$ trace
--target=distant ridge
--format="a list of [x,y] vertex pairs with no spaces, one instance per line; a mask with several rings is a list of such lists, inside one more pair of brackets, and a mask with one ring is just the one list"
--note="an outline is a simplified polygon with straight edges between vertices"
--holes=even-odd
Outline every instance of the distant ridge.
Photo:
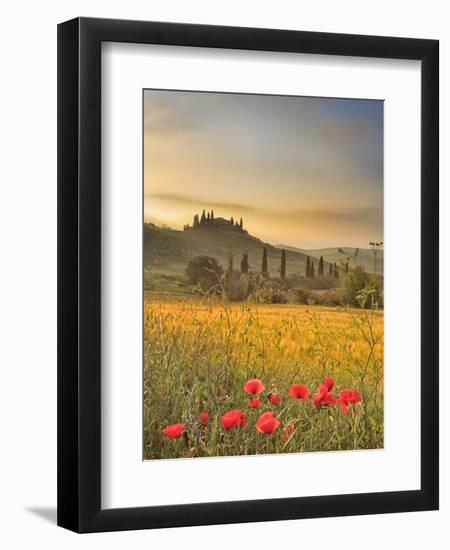
[[[308,255],[316,258],[322,256],[326,262],[336,263],[339,264],[347,261],[347,258],[350,258],[349,263],[350,266],[354,266],[355,264],[351,259],[355,254],[356,248],[348,247],[331,247],[315,249],[302,249],[288,245],[276,244],[277,248],[293,251]],[[359,248],[356,260],[356,264],[360,265],[364,267],[366,271],[374,273],[375,271],[374,258],[373,250],[369,248]],[[376,273],[383,274],[384,266],[384,254],[383,250],[378,250],[376,264]]]

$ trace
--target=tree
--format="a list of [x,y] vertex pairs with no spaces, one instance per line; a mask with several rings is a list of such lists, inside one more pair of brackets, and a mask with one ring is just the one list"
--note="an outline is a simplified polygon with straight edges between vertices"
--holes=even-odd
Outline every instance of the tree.
[[190,260],[186,268],[186,274],[189,280],[193,284],[198,284],[203,290],[207,291],[217,286],[218,288],[219,279],[223,273],[223,269],[218,263],[216,259],[212,257],[201,255],[203,256],[196,256]]
[[280,273],[280,277],[284,279],[286,276],[286,254],[284,248],[281,253]]
[[319,264],[318,269],[318,275],[319,277],[323,277],[324,273],[324,265],[323,256],[320,256]]
[[210,216],[210,212],[208,212],[207,215],[207,222],[208,224],[211,220]]
[[268,274],[268,267],[267,254],[267,250],[265,246],[263,249],[262,265],[261,269],[261,273],[265,276],[269,275]]
[[370,242],[369,244],[372,250],[374,261],[374,273],[377,273],[377,258],[378,252],[381,248],[383,246],[383,242]]
[[312,277],[311,276],[311,269],[310,258],[311,257],[307,256],[306,265],[305,276],[308,278]]
[[243,229],[243,220],[241,216],[239,224],[240,229]]
[[339,278],[339,275],[336,263],[334,263],[334,267],[333,274],[334,278],[337,279]]
[[331,277],[333,274],[333,265],[334,264],[330,263],[329,268],[329,276]]
[[345,272],[348,273],[349,268],[349,264],[348,260],[345,264]]
[[235,218],[231,217],[230,222],[231,225],[234,225],[234,219]]
[[202,225],[205,224],[206,221],[206,217],[205,210],[203,210],[202,215],[200,220],[200,224]]
[[383,300],[382,279],[378,276],[366,272],[363,266],[354,266],[343,278],[342,285],[339,291],[340,298],[345,304],[357,307],[366,308],[377,307],[383,307]]
[[248,253],[244,253],[241,261],[240,268],[241,266],[241,271],[243,274],[247,274],[249,270]]
[[196,228],[199,226],[199,218],[198,214],[195,214],[193,221],[193,227]]
[[310,272],[310,276],[311,278],[315,278],[315,271],[314,262],[312,262],[311,265]]
[[211,210],[211,221],[214,221],[214,212],[215,211]]
[[229,251],[228,260],[228,271],[231,272],[233,271],[233,255],[231,250]]

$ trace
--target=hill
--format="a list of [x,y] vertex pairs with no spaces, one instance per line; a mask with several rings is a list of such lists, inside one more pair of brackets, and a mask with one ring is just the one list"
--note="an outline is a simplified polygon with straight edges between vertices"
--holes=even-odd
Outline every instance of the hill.
[[[189,260],[198,255],[205,255],[215,257],[224,268],[228,265],[230,251],[233,256],[235,269],[239,269],[243,253],[247,252],[249,257],[250,271],[259,271],[261,266],[263,247],[267,249],[269,273],[273,276],[277,276],[280,264],[281,249],[264,242],[238,226],[222,223],[220,218],[213,224],[205,225],[183,231],[159,227],[149,223],[144,224],[144,269],[157,273],[172,275],[183,274]],[[288,275],[304,275],[305,271],[307,254],[299,250],[286,249],[286,266]],[[318,261],[314,263],[317,269]]]
[[[355,248],[344,247],[340,248],[336,247],[319,249],[303,249],[279,244],[278,248],[297,252],[311,256],[316,258],[322,256],[326,262],[337,263],[338,265],[342,262],[346,262],[348,257],[349,259],[355,254]],[[356,264],[363,266],[367,272],[375,273],[374,260],[374,255],[372,249],[360,248],[357,255]],[[384,255],[383,250],[379,250],[377,255],[376,266],[376,273],[383,274],[384,264]],[[351,266],[355,265],[355,262],[350,259],[349,264]],[[344,253],[340,252],[341,249]]]

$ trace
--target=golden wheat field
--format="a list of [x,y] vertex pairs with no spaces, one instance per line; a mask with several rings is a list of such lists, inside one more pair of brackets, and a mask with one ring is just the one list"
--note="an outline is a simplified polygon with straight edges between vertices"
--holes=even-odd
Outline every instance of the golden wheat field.
[[383,446],[383,311],[284,305],[209,303],[164,300],[144,302],[144,457],[148,459],[379,448]]

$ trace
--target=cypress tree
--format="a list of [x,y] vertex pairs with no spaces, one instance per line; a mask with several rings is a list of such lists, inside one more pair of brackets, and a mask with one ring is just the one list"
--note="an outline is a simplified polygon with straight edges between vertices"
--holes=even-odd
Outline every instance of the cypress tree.
[[329,268],[329,276],[331,277],[333,274],[333,265],[334,264],[330,263]]
[[310,276],[311,278],[315,278],[315,271],[314,262],[312,262],[311,265],[310,272]]
[[261,273],[265,276],[269,275],[268,274],[268,268],[267,255],[267,251],[265,247],[264,246],[263,253],[262,262]]
[[200,225],[201,225],[205,224],[206,220],[206,217],[205,210],[203,210],[202,215],[200,221]]
[[239,224],[240,229],[243,229],[243,220],[241,216]]
[[215,211],[211,210],[211,221],[214,221],[214,212]]
[[324,265],[323,256],[320,256],[318,271],[318,275],[319,277],[323,277],[324,273]]
[[211,219],[210,216],[210,212],[208,212],[207,215],[207,223],[209,223]]
[[307,256],[306,267],[305,274],[306,278],[310,278],[311,274],[310,258],[311,257]]
[[348,260],[345,265],[345,272],[348,273],[349,265]]
[[286,257],[285,250],[283,249],[281,254],[280,273],[280,277],[284,279],[286,276]]
[[320,256],[319,263],[319,267],[317,271],[317,275],[320,277],[323,277],[323,256]]
[[241,271],[243,274],[247,274],[249,269],[248,257],[248,253],[244,253],[241,262],[240,267],[241,265]]
[[228,262],[228,271],[231,272],[233,271],[233,255],[231,250],[229,251]]
[[230,220],[231,225],[234,225],[234,219],[232,216]]
[[335,279],[338,279],[339,277],[338,271],[336,263],[334,263],[334,269],[333,274]]
[[199,218],[198,214],[195,214],[193,221],[193,227],[196,228],[199,226]]

